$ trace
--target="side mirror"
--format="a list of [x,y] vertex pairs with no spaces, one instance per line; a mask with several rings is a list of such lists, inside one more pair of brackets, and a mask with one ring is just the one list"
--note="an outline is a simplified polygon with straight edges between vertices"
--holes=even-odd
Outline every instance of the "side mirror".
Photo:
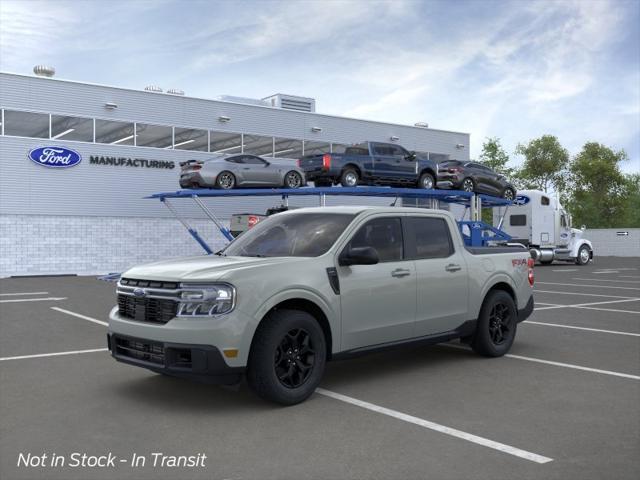
[[582,232],[583,231],[586,230],[586,225],[583,224],[581,227]]
[[379,256],[376,250],[372,247],[358,247],[356,248],[347,249],[339,256],[339,265],[343,266],[358,265],[371,265],[379,263]]
[[410,161],[414,161],[416,158],[416,152],[414,151],[410,151],[408,155],[405,158]]

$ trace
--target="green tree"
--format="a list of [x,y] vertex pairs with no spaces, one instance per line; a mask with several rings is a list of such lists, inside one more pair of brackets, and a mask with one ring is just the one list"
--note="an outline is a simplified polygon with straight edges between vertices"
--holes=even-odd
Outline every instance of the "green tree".
[[633,181],[625,178],[618,164],[628,158],[624,150],[617,151],[596,142],[588,142],[583,147],[580,153],[573,158],[569,169],[570,173],[569,178],[568,201],[567,205],[577,225],[584,224],[593,228],[607,228],[621,226],[625,214],[633,216],[633,212],[629,211],[627,204],[632,199]]
[[487,137],[483,143],[482,152],[480,155],[479,159],[481,163],[497,172],[509,177],[513,175],[514,169],[506,165],[510,159],[508,155],[502,146],[498,137]]
[[539,138],[530,141],[526,144],[519,144],[516,148],[516,154],[523,155],[526,159],[516,175],[519,186],[538,189],[548,192],[552,188],[556,191],[562,191],[565,187],[566,170],[569,163],[569,152],[563,148],[556,137],[552,135],[544,135]]
[[619,225],[621,227],[640,228],[640,174],[637,173],[625,175],[625,182],[624,205]]

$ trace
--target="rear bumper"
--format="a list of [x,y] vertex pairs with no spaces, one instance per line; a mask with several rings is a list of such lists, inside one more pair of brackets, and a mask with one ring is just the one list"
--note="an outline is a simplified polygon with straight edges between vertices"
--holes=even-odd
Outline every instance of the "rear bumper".
[[113,358],[121,362],[148,369],[155,372],[164,374],[212,384],[235,384],[240,381],[245,370],[245,367],[231,367],[227,365],[221,353],[216,347],[205,345],[170,343],[127,336],[110,332],[107,336],[107,344]]
[[519,309],[518,312],[518,323],[519,323],[525,320],[530,316],[534,309],[534,300],[533,295],[531,295],[526,305],[523,309]]
[[196,172],[192,173],[181,174],[179,182],[181,188],[189,188],[201,186],[203,187],[210,186],[205,180],[201,174]]

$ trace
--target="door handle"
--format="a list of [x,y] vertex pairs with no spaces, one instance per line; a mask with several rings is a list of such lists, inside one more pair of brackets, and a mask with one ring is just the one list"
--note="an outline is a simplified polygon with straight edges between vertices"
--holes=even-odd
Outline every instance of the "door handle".
[[391,272],[391,276],[397,278],[399,278],[410,275],[410,271],[406,269],[396,269]]
[[455,272],[460,270],[463,268],[459,265],[455,264],[449,264],[445,266],[445,270],[449,272]]

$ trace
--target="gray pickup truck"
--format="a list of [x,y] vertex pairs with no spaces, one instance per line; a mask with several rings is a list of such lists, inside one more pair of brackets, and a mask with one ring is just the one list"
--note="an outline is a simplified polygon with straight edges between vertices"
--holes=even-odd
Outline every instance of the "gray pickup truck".
[[117,286],[118,305],[110,312],[108,344],[114,359],[160,373],[214,383],[237,384],[245,374],[252,389],[263,398],[286,405],[298,403],[310,396],[321,380],[326,362],[393,347],[444,342],[458,338],[482,355],[496,357],[508,352],[515,338],[517,323],[527,318],[533,310],[533,266],[527,250],[497,247],[466,249],[453,216],[445,211],[398,207],[323,207],[300,209],[277,214],[263,220],[215,255],[166,260],[135,267],[124,273]]

